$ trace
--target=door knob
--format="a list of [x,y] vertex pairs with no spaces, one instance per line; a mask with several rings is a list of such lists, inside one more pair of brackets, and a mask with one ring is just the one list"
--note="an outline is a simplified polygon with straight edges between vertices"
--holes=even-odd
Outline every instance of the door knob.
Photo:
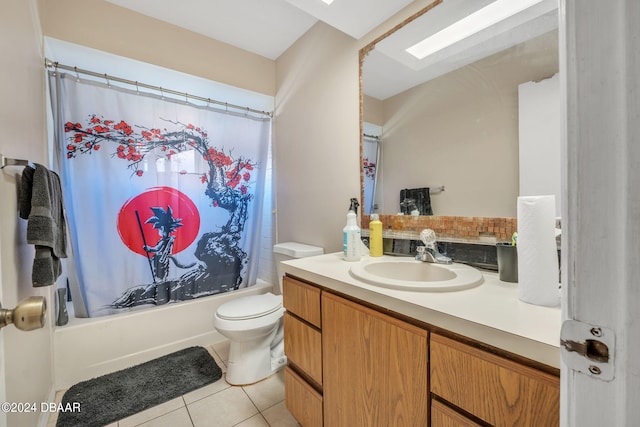
[[13,309],[5,309],[0,306],[0,328],[13,323],[16,328],[25,331],[29,331],[41,328],[45,325],[46,305],[46,299],[41,296],[32,296],[23,300]]

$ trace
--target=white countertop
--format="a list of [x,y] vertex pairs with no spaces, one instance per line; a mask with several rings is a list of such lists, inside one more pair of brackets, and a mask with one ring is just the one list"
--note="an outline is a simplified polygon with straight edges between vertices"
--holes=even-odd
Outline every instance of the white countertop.
[[[450,292],[419,292],[389,289],[368,284],[351,276],[349,269],[355,263],[343,261],[342,252],[282,262],[284,272],[356,298],[450,331],[556,368],[560,367],[560,342],[561,312],[560,307],[542,307],[519,301],[517,284],[500,281],[497,273],[482,271],[484,283],[472,289]],[[364,256],[362,261],[366,261],[370,256]],[[382,258],[394,259],[390,255]]]

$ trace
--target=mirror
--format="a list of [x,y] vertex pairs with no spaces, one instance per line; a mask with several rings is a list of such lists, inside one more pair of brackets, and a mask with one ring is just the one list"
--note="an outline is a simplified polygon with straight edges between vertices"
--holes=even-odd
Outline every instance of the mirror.
[[[457,40],[449,40],[441,47],[432,47],[422,60],[415,57],[405,50],[430,35],[461,32],[454,26],[460,21],[467,34],[473,26],[470,17],[482,13],[489,7],[496,6],[504,10],[504,0],[450,1],[432,5],[407,20],[406,24],[361,50],[362,130],[366,136],[361,140],[363,213],[396,214],[406,209],[400,194],[421,198],[427,193],[432,213],[437,216],[516,217],[517,195],[557,194],[557,207],[559,212],[560,176],[560,108],[557,12],[556,0],[508,0],[512,3],[528,4],[508,17],[502,16],[491,25]],[[427,210],[420,206],[419,214],[428,214]],[[484,25],[491,20],[484,16]]]

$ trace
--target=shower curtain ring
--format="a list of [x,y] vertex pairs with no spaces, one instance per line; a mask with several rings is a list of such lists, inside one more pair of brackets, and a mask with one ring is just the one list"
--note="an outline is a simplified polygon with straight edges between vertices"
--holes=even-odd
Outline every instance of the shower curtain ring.
[[136,90],[136,94],[140,95],[139,94],[139,88],[138,81],[135,81]]
[[80,78],[77,68],[77,66],[74,66],[74,70],[76,74],[77,82],[81,81],[80,80]]
[[207,98],[207,108],[211,107],[210,106],[211,99],[209,98]]
[[161,99],[164,100],[164,94],[163,89],[162,87],[158,88],[160,89],[161,95]]
[[105,72],[104,77],[107,83],[107,85],[110,89],[110,82],[107,74]]
[[188,104],[189,102],[188,97],[188,93],[185,93],[185,104]]

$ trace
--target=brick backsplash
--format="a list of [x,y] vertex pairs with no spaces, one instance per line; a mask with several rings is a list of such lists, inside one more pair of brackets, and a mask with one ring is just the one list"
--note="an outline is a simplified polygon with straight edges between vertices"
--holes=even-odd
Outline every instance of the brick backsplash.
[[[517,218],[444,216],[425,216],[391,215],[379,215],[386,233],[391,232],[409,232],[409,234],[418,233],[422,230],[428,228],[434,230],[439,239],[446,238],[473,243],[490,243],[510,241],[512,235],[517,229]],[[368,229],[370,217],[364,214],[361,221],[362,230]]]

